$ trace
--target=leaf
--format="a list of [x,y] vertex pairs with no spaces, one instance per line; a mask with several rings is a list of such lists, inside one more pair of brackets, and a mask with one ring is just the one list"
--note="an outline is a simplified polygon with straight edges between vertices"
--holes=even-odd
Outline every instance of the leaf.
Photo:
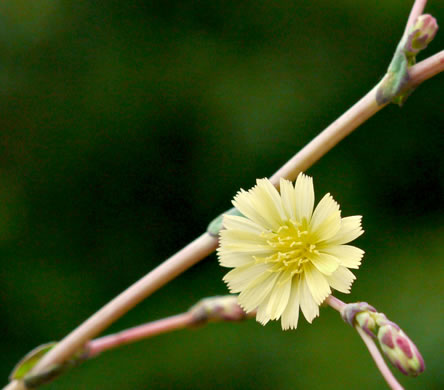
[[17,364],[10,375],[10,380],[19,380],[24,378],[40,360],[43,356],[57,344],[57,342],[51,342],[39,346],[34,349],[24,356]]
[[244,216],[234,207],[221,214],[217,217],[208,225],[207,232],[213,236],[217,237],[219,233],[222,228],[223,220],[223,216],[226,214],[231,215]]

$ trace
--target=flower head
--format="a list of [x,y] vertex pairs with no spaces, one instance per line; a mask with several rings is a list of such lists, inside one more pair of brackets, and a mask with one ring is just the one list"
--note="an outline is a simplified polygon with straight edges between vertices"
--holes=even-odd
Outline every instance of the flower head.
[[246,312],[257,310],[256,319],[262,324],[281,318],[282,329],[297,328],[299,307],[309,323],[319,314],[319,306],[331,293],[331,288],[348,294],[355,277],[348,268],[358,268],[364,252],[360,249],[346,244],[362,234],[360,216],[341,218],[339,206],[333,199],[330,194],[326,194],[314,210],[314,192],[312,178],[300,173],[294,186],[289,180],[280,179],[280,192],[266,179],[257,180],[257,185],[247,192],[242,190],[235,196],[233,204],[243,216],[224,215],[224,230],[220,231],[219,264],[233,269],[223,277],[231,292],[239,293],[238,302]]

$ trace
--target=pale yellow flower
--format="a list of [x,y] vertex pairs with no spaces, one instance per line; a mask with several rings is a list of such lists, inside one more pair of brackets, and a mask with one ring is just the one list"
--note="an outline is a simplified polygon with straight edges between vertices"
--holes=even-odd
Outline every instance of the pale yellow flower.
[[314,318],[319,315],[319,305],[332,293],[331,288],[347,294],[355,277],[348,268],[358,269],[364,252],[355,246],[345,245],[362,234],[361,223],[361,216],[341,218],[340,208],[329,193],[325,195],[314,210],[314,192],[312,178],[300,173],[294,186],[289,180],[280,179],[280,194],[267,178],[258,180],[256,186],[247,192],[242,190],[234,197],[233,204],[243,216],[224,215],[224,229],[220,234],[219,261],[222,266],[235,268],[225,275],[224,280],[232,293],[239,293],[238,302],[247,313],[257,309],[256,319],[262,324],[281,318],[282,329],[297,328],[300,307],[307,321],[311,323]]

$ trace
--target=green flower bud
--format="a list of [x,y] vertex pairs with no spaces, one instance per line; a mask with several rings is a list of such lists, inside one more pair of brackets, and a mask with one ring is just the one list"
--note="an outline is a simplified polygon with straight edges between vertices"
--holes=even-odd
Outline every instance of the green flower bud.
[[356,322],[362,329],[366,331],[366,333],[374,337],[374,332],[376,332],[376,322],[371,312],[367,311],[364,311],[359,313],[355,316],[355,320]]
[[[376,309],[370,305],[366,302],[357,302],[355,303],[346,304],[341,311],[341,315],[344,321],[348,323],[349,325],[354,326],[357,319],[357,315],[364,312],[368,314],[372,312],[376,313]],[[360,321],[365,322],[364,317],[361,317]]]
[[424,360],[415,345],[403,331],[397,325],[390,321],[388,321],[379,328],[377,337],[381,348],[387,359],[405,375],[412,376],[416,376],[423,372],[425,368]]
[[423,14],[418,17],[410,32],[407,37],[404,48],[405,52],[407,56],[416,56],[420,51],[425,49],[435,36],[438,29],[437,21],[434,17],[428,14]]

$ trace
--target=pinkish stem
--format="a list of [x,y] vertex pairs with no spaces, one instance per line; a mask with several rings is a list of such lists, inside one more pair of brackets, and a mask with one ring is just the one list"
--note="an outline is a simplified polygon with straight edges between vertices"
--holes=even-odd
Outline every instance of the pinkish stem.
[[325,301],[328,305],[340,313],[341,313],[342,309],[346,304],[344,302],[337,298],[332,295],[330,295]]
[[180,314],[124,330],[118,333],[102,337],[91,341],[86,344],[86,348],[88,351],[88,358],[92,358],[105,351],[141,340],[147,338],[172,331],[185,328],[193,324],[194,320],[193,314],[188,312]]
[[418,17],[422,14],[427,2],[427,0],[415,0],[415,2],[411,10],[406,26],[404,33],[404,35],[408,33],[408,32],[415,22]]
[[211,253],[216,249],[218,243],[217,238],[211,236],[205,233],[157,267],[107,304],[62,340],[37,363],[33,370],[37,372],[45,367],[65,361],[77,351],[86,343],[144,299],[164,285]]
[[430,78],[444,71],[444,50],[418,63],[409,69],[409,74],[411,86],[415,87],[419,85]]

